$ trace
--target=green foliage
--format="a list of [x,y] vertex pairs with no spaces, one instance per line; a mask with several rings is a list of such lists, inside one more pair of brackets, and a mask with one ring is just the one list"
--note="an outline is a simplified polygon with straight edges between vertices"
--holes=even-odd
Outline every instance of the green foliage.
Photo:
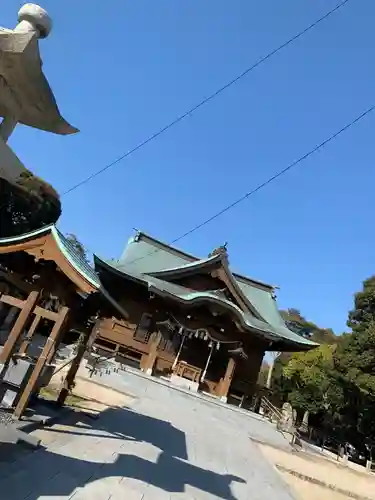
[[332,329],[323,329],[319,327],[314,323],[305,319],[301,314],[299,310],[291,308],[291,309],[279,311],[284,320],[287,324],[289,328],[303,336],[308,336],[312,340],[319,343],[333,344],[337,342],[337,338]]
[[359,331],[363,331],[367,326],[375,321],[375,276],[373,276],[364,281],[362,291],[355,294],[354,301],[354,309],[349,312],[348,325],[354,332]]
[[292,309],[282,312],[285,321],[296,326],[296,331],[310,331],[311,338],[322,345],[306,353],[283,354],[279,357],[275,365],[273,381],[273,390],[284,400],[288,400],[296,410],[309,411],[312,417],[320,417],[316,421],[329,434],[343,441],[347,440],[359,448],[363,448],[365,443],[373,445],[375,440],[375,276],[364,281],[362,290],[354,296],[354,309],[349,312],[348,324],[353,331],[336,338],[332,330],[319,328],[313,323],[306,321],[298,310]]
[[338,371],[345,376],[347,381],[353,384],[365,395],[375,396],[375,321],[368,322],[363,329],[361,328],[351,334],[344,335],[342,341],[338,347],[334,357],[335,361],[335,365]]
[[70,233],[65,236],[65,237],[74,248],[76,252],[80,255],[82,259],[88,262],[88,259],[86,250],[83,244],[78,240],[77,236],[71,233]]
[[61,213],[61,206],[58,194],[50,185],[28,171],[24,171],[14,184],[0,177],[0,237],[14,236],[26,233],[57,221]]
[[289,402],[297,409],[317,413],[324,411],[329,413],[334,416],[342,404],[343,393],[338,387],[335,380],[333,355],[335,350],[335,345],[321,345],[321,346],[306,353],[298,353],[293,355],[283,368],[283,375],[285,379],[290,382],[290,390],[288,396]]

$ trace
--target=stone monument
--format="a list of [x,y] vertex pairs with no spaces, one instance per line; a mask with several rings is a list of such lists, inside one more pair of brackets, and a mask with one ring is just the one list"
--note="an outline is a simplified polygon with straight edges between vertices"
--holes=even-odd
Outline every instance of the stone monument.
[[286,402],[285,402],[282,407],[282,414],[280,419],[278,423],[278,429],[283,432],[289,433],[293,433],[294,429],[293,409],[290,403]]
[[52,91],[42,70],[42,63],[39,50],[39,40],[47,37],[51,30],[52,22],[46,11],[37,5],[31,3],[23,5],[18,14],[19,23],[14,30],[0,28],[0,116],[4,119],[0,125],[0,136],[5,143],[18,123],[58,134],[75,134],[78,130],[65,121],[59,111]]

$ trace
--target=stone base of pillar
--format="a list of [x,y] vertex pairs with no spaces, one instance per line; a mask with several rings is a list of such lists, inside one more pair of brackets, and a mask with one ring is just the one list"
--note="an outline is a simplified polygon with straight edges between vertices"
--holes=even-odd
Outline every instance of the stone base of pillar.
[[147,368],[144,372],[147,374],[145,375],[149,375],[151,376],[152,374],[152,370],[153,372],[152,368]]
[[222,402],[227,403],[227,396],[221,396],[220,399]]

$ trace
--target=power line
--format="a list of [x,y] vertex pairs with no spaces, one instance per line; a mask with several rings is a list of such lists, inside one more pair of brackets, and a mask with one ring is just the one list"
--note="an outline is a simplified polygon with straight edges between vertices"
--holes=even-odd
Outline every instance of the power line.
[[282,50],[304,35],[344,6],[350,0],[343,0],[342,2],[304,29],[260,59],[236,77],[231,80],[187,111],[134,147],[105,166],[74,185],[62,194],[63,197],[68,194],[89,182],[132,154],[143,147],[186,118],[203,106],[211,101],[216,97],[246,76],[252,71]]
[[[203,221],[170,242],[170,245],[174,244],[191,234],[197,231],[244,201],[295,167],[328,144],[375,110],[375,105],[374,104],[340,129],[298,159],[279,171],[262,183],[233,202],[214,214],[214,215]],[[156,250],[127,263],[130,264],[143,259],[159,251],[157,248]]]

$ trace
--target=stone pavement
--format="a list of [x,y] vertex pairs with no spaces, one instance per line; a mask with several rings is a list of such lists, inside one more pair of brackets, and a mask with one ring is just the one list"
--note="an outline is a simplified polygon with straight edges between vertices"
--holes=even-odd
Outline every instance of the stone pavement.
[[84,416],[71,417],[62,424],[33,432],[41,439],[46,448],[21,456],[18,461],[0,467],[0,498],[5,500],[42,500],[53,499],[96,500],[207,499],[250,500],[266,499],[293,500],[290,491],[278,474],[266,460],[250,437],[284,447],[286,442],[271,424],[186,395],[165,387],[159,387],[157,400],[151,393],[133,401],[131,408],[118,409],[108,408],[97,421]]

